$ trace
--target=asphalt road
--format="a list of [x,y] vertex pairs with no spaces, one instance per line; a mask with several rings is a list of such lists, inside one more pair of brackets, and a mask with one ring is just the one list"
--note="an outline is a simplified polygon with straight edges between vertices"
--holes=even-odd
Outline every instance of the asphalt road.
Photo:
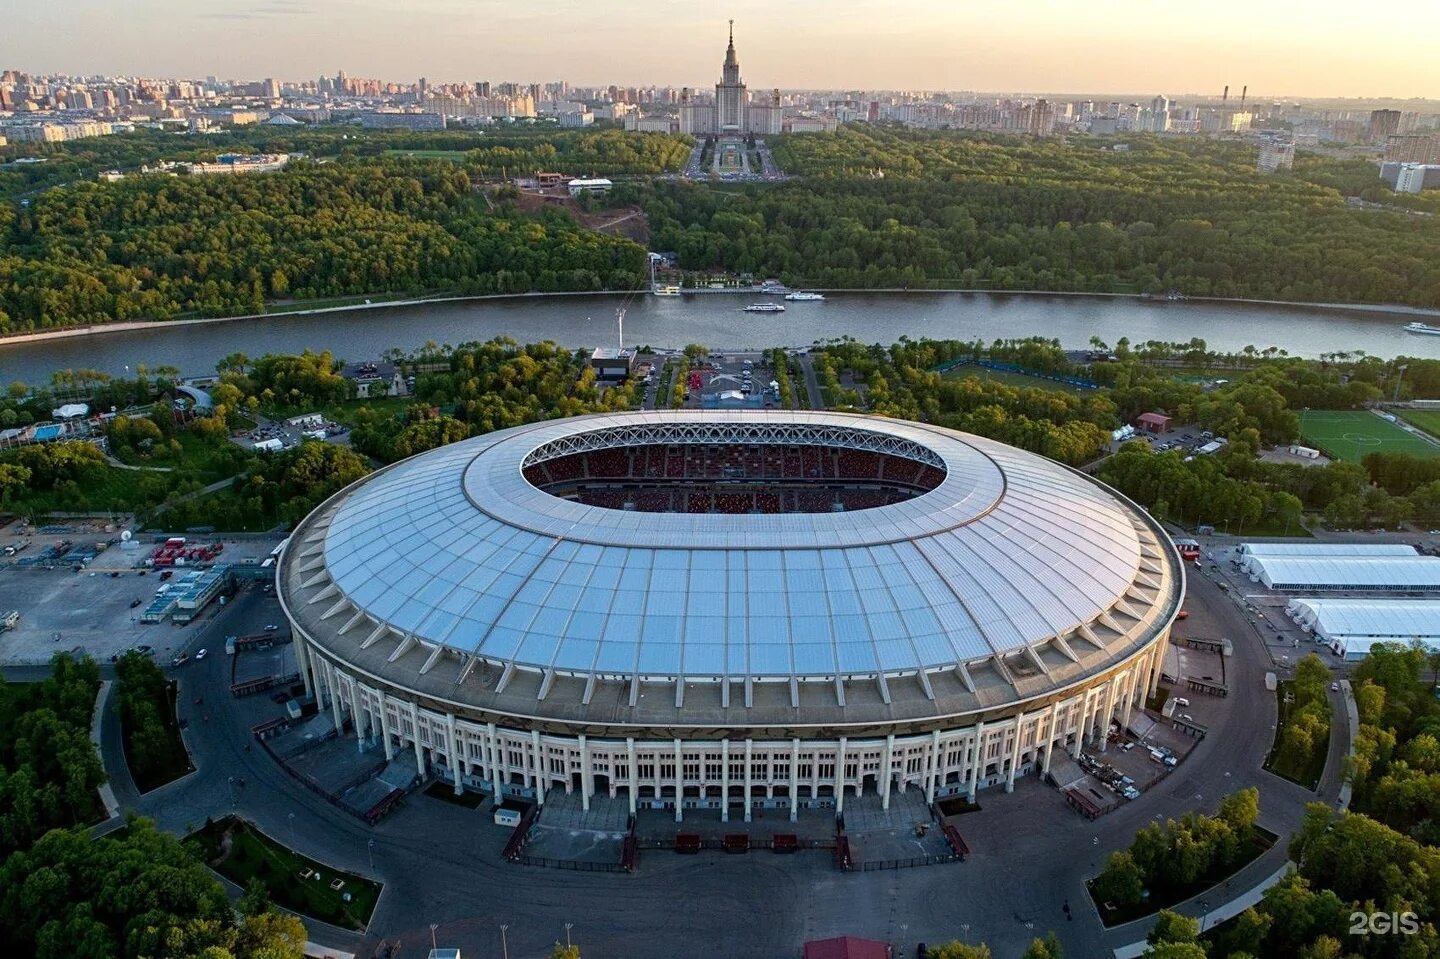
[[[507,924],[512,957],[545,955],[569,921],[587,956],[672,957],[704,944],[712,957],[794,957],[804,940],[848,933],[890,941],[910,955],[918,941],[987,940],[997,955],[1019,955],[1032,937],[1054,928],[1071,956],[1092,956],[1143,937],[1146,923],[1104,931],[1082,886],[1112,849],[1124,847],[1143,824],[1194,808],[1213,809],[1224,794],[1251,784],[1261,789],[1261,825],[1284,836],[1316,795],[1259,769],[1274,737],[1275,700],[1262,686],[1269,659],[1243,612],[1203,576],[1192,582],[1188,631],[1233,639],[1235,653],[1228,663],[1229,707],[1179,769],[1137,801],[1094,823],[1066,809],[1057,792],[1028,778],[1010,796],[991,789],[980,796],[983,809],[958,821],[976,853],[965,863],[885,872],[838,874],[826,854],[683,857],[647,851],[635,875],[588,874],[505,864],[498,855],[507,833],[489,823],[488,807],[476,812],[418,795],[372,830],[297,785],[260,750],[248,750],[248,722],[228,694],[230,660],[223,653],[224,635],[254,631],[278,617],[277,603],[252,586],[216,616],[189,644],[211,650],[207,658],[172,671],[181,682],[181,712],[197,772],[141,797],[125,771],[114,716],[102,723],[102,754],[121,805],[155,819],[163,828],[179,834],[234,809],[276,838],[336,867],[381,878],[387,884],[367,937],[309,922],[312,940],[370,956],[382,940],[400,940],[407,955],[429,948],[429,923],[438,923],[437,940],[480,956],[498,954],[500,924]],[[1330,802],[1338,789],[1339,761],[1347,745],[1343,722],[1337,722],[1330,766],[1318,794]],[[1275,869],[1284,858],[1283,842],[1233,881],[1236,894]],[[1075,919],[1067,921],[1061,907],[1068,901]],[[1210,895],[1212,909],[1226,897]]]

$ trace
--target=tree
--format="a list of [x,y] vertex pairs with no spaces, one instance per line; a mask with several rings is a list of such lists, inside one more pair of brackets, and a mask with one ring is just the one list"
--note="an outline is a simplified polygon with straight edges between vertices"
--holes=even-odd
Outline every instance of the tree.
[[581,959],[581,954],[578,946],[571,945],[567,946],[557,942],[554,946],[551,955],[551,959]]
[[1232,830],[1241,835],[1248,833],[1258,819],[1260,809],[1258,788],[1250,787],[1231,794],[1222,799],[1216,817],[1229,825]]
[[991,959],[992,954],[987,944],[970,944],[956,940],[928,948],[932,959]]
[[1158,914],[1154,925],[1147,936],[1146,941],[1153,945],[1166,942],[1176,943],[1195,942],[1199,936],[1199,920],[1168,909],[1161,909]]
[[1062,959],[1063,951],[1058,936],[1052,931],[1042,938],[1034,938],[1021,959]]
[[1096,900],[1102,903],[1113,903],[1118,906],[1130,906],[1140,902],[1144,893],[1144,876],[1130,852],[1121,850],[1110,854],[1105,868],[1094,880],[1093,889]]

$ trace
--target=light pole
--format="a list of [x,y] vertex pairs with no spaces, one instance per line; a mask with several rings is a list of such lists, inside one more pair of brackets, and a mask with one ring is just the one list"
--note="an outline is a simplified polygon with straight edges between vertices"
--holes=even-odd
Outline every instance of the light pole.
[[439,949],[436,944],[436,932],[438,923],[430,923],[429,928],[431,933],[432,943],[432,951]]
[[1402,365],[1398,367],[1398,374],[1392,398],[1392,402],[1398,402],[1398,398],[1404,375],[1408,368],[1408,365]]
[[571,931],[573,924],[567,921],[564,925],[566,940],[566,947],[568,951],[571,947]]
[[367,841],[367,848],[369,856],[369,865],[372,875],[374,871],[373,856],[373,851],[375,844],[374,838],[372,838]]
[[508,959],[508,944],[506,935],[508,928],[508,924],[501,924],[499,927],[502,940],[502,959]]

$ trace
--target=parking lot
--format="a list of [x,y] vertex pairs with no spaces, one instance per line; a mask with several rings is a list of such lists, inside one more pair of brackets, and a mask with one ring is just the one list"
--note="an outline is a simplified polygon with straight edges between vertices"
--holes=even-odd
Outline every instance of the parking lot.
[[[150,544],[136,540],[133,550],[115,544],[96,554],[79,572],[67,564],[50,568],[17,566],[14,561],[0,568],[0,613],[19,612],[16,628],[0,633],[0,665],[46,664],[55,653],[81,648],[102,663],[135,646],[149,646],[163,664],[189,643],[221,607],[214,602],[190,625],[141,623],[139,617],[162,582],[158,571],[134,568],[149,552]],[[70,541],[77,546],[116,539],[113,528],[107,533],[103,524],[70,523],[48,532],[37,530],[29,537],[16,535],[14,527],[0,531],[0,539],[7,543],[30,539],[32,544],[16,556],[35,556],[59,542]],[[280,540],[263,536],[226,543],[225,559],[238,563],[258,563]]]
[[292,448],[299,445],[304,439],[317,439],[349,445],[349,427],[327,420],[319,414],[311,414],[313,418],[297,417],[283,421],[261,421],[253,430],[232,433],[232,440],[243,447],[259,451],[273,451]]

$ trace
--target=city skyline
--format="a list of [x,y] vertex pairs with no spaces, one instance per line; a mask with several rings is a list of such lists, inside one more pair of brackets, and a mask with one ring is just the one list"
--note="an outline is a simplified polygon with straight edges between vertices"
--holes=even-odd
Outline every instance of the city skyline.
[[1427,66],[1426,39],[1440,33],[1440,8],[1413,10],[1405,31],[1397,33],[1382,22],[1359,22],[1336,31],[1342,11],[1337,0],[1302,5],[1286,0],[1216,0],[1198,17],[1157,18],[1157,6],[1145,0],[1096,0],[1080,21],[1060,3],[1042,0],[1018,10],[996,0],[976,0],[959,9],[923,0],[901,21],[876,0],[853,0],[840,9],[807,1],[780,9],[745,0],[718,11],[654,10],[626,0],[599,9],[570,3],[533,11],[453,0],[421,0],[406,7],[398,31],[396,9],[363,0],[266,0],[248,5],[223,1],[199,12],[138,0],[117,20],[96,0],[13,10],[0,49],[0,63],[35,73],[302,79],[336,71],[395,80],[428,76],[432,83],[487,77],[598,83],[704,85],[712,80],[715,43],[732,15],[748,61],[764,74],[766,86],[794,89],[1065,91],[1118,95],[1147,90],[1217,93],[1226,85],[1264,97],[1426,98],[1440,96],[1440,74]]

